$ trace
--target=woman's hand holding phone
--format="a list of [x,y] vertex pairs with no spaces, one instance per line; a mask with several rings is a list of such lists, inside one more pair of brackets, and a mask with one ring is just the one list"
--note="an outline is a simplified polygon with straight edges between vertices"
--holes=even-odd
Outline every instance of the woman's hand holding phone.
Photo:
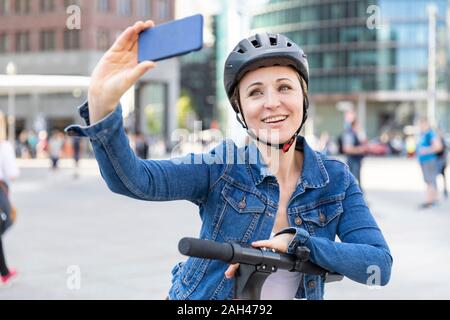
[[145,22],[139,21],[133,26],[126,29],[119,37],[112,46],[103,56],[96,66],[91,76],[91,82],[88,91],[89,112],[90,116],[90,123],[93,124],[102,119],[114,110],[123,94],[149,70],[155,67],[155,62],[151,61],[144,61],[138,64],[138,44],[139,34],[143,31],[154,26],[153,21],[149,20]]

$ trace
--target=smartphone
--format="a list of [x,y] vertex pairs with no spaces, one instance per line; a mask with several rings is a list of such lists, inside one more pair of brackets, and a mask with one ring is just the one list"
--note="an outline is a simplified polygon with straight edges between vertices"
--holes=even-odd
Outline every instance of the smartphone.
[[200,14],[191,16],[155,26],[140,33],[138,43],[138,62],[149,60],[154,61],[162,60],[200,50],[203,46],[203,16]]

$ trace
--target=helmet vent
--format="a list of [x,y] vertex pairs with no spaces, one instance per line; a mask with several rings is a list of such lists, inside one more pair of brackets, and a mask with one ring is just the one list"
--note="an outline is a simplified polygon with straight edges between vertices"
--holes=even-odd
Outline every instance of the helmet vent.
[[237,52],[242,54],[245,53],[245,52],[241,47]]
[[270,42],[271,46],[276,46],[277,44],[277,38],[273,37],[270,37]]
[[289,42],[287,42],[287,46],[290,47],[293,45]]
[[252,40],[251,42],[255,48],[257,48],[261,47],[261,44],[256,40]]

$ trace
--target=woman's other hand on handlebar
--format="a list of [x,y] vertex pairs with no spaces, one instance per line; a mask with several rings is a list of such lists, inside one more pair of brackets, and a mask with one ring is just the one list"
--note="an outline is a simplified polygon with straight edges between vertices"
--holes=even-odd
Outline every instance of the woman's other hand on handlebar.
[[236,271],[237,271],[239,267],[239,263],[235,264],[231,264],[225,272],[225,277],[229,279],[230,279],[234,276]]
[[[252,245],[253,247],[258,248],[264,247],[269,249],[273,249],[281,253],[286,253],[288,249],[289,244],[292,240],[295,234],[285,233],[272,238],[268,240],[261,240],[253,242]],[[225,276],[229,279],[232,278],[239,267],[239,264],[231,264],[225,272]]]
[[149,20],[145,22],[140,21],[129,27],[122,33],[112,46],[103,56],[96,66],[91,76],[91,80],[88,92],[88,96],[91,124],[97,122],[114,110],[123,94],[130,88],[149,70],[155,67],[155,63],[151,61],[145,61],[138,64],[138,44],[139,34],[143,31],[154,26],[153,21]]

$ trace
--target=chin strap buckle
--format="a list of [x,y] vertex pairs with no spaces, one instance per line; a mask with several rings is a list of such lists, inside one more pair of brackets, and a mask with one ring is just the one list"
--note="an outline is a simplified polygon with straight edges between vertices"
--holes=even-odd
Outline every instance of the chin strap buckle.
[[288,152],[294,141],[296,137],[296,135],[294,135],[288,142],[284,144],[282,149],[283,153],[284,153]]

